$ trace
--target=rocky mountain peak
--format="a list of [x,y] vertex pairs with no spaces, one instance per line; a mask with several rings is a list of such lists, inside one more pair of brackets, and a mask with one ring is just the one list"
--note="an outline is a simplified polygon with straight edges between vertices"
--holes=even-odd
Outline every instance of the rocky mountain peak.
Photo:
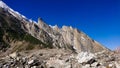
[[49,25],[53,30],[57,31],[61,30],[60,29],[57,25],[53,26]]
[[38,25],[40,28],[47,27],[46,25],[47,25],[43,20],[42,18],[38,18]]

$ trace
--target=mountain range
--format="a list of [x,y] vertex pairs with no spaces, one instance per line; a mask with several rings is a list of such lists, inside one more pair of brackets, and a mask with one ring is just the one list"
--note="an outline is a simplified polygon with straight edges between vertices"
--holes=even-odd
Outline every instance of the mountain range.
[[[92,55],[98,53],[104,53],[107,55],[109,52],[111,55],[111,50],[110,50],[91,38],[83,32],[75,28],[73,28],[70,26],[62,26],[62,28],[59,28],[56,24],[55,26],[51,26],[45,23],[43,19],[42,18],[38,18],[38,22],[31,20],[27,18],[23,15],[22,16],[19,12],[15,11],[8,6],[2,1],[0,1],[0,53],[1,53],[0,57],[2,57],[12,54],[10,53],[14,53],[9,57],[15,58],[12,56],[16,55],[14,56],[18,55],[15,53],[24,52],[28,52],[35,51],[35,52],[37,55],[36,51],[42,50],[44,54],[44,52],[45,52],[45,54],[49,53],[51,56],[52,51],[50,50],[52,50],[56,53],[63,53],[64,55],[64,52],[67,53],[66,51],[70,51],[69,52],[67,57],[71,55],[78,55],[76,59],[80,61],[76,62],[77,63],[82,63],[83,65],[82,58],[87,56],[88,56],[88,59],[91,60],[88,64],[92,64],[90,63],[94,61],[96,62],[96,60],[94,60]],[[53,65],[48,63],[55,63],[54,64],[59,65],[59,63],[58,62],[59,62],[63,63],[61,61],[56,59],[57,61],[47,61],[48,64],[46,68],[54,68],[50,66]],[[59,66],[53,66],[56,68],[71,68],[69,67],[64,67],[66,66],[60,67],[61,65]],[[32,60],[27,64],[31,64],[35,61],[37,62],[36,60]],[[20,66],[20,67],[18,66],[19,68],[23,68]],[[72,67],[75,68],[79,68],[77,67]],[[12,66],[15,68],[17,68],[16,67]],[[85,67],[82,67],[82,68],[86,68]],[[50,52],[46,52],[46,51],[48,51]],[[33,66],[28,67],[29,68]],[[42,67],[45,68],[45,66]],[[87,68],[89,68],[90,67],[86,67]],[[84,58],[83,61],[85,60]],[[41,51],[40,53],[42,53]],[[29,54],[31,54],[30,52]],[[49,56],[48,58],[50,58]],[[79,58],[80,56],[81,58]],[[4,68],[4,66],[2,67]],[[70,54],[71,53],[73,54]],[[90,58],[91,57],[93,58]]]
[[[25,47],[25,50],[30,47],[35,48],[33,47],[46,48],[57,48],[68,49],[73,50],[77,52],[85,51],[95,53],[93,52],[98,52],[104,50],[109,50],[103,46],[99,43],[92,39],[84,33],[81,31],[77,29],[71,28],[73,27],[63,26],[62,28],[58,28],[58,26],[50,26],[45,23],[42,18],[39,18],[37,23],[34,21],[27,19],[26,17],[15,11],[9,7],[3,2],[1,0],[0,5],[1,8],[0,13],[0,25],[1,37],[1,50],[4,49],[4,50],[8,49],[12,47],[16,47],[14,48],[16,50],[24,50]],[[19,49],[16,48],[17,46]],[[11,49],[13,50],[13,48]]]

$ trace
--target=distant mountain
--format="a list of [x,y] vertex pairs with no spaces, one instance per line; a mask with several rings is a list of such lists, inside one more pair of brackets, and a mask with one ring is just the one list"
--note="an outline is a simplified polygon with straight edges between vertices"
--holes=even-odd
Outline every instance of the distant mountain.
[[41,18],[38,19],[38,23],[36,23],[36,22],[26,18],[26,17],[15,11],[6,5],[4,2],[0,1],[0,34],[0,49],[1,51],[10,52],[25,50],[37,49],[46,48],[53,48],[71,50],[78,53],[82,51],[92,52],[93,53],[108,50],[108,49],[103,46],[99,43],[89,37],[84,33],[83,32],[73,28],[72,27],[64,26],[61,28],[56,27],[58,26],[50,26],[45,23]]

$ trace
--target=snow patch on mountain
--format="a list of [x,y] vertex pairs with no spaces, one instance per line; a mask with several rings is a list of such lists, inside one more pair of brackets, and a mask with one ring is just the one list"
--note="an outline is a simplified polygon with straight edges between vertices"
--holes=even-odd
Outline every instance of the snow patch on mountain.
[[0,7],[4,9],[4,10],[8,12],[20,20],[24,20],[23,19],[30,21],[28,22],[32,22],[37,23],[37,22],[30,19],[27,19],[26,16],[20,14],[19,12],[15,11],[8,6],[2,1],[0,0]]

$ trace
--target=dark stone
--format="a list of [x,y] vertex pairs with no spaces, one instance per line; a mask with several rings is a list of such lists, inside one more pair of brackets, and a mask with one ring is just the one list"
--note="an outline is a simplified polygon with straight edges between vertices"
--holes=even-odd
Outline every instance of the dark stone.
[[56,68],[54,67],[49,67],[52,68]]
[[94,59],[89,60],[86,64],[91,64],[97,61],[93,58]]
[[64,62],[69,62],[69,59],[68,59]]
[[34,60],[34,62],[29,66],[37,66],[41,65],[41,62],[38,60]]
[[44,66],[39,67],[42,68],[44,68]]
[[38,55],[43,56],[43,54],[41,53]]
[[99,64],[98,62],[97,67],[100,66],[100,62]]

